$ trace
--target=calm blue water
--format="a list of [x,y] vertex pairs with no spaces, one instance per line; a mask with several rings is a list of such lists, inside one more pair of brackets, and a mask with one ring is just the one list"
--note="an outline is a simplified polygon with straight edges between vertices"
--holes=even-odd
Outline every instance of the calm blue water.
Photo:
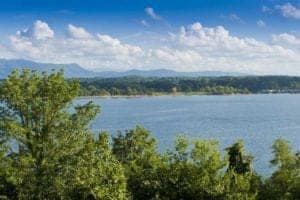
[[271,95],[246,95],[224,96],[167,96],[153,97],[131,98],[89,98],[76,100],[76,103],[84,103],[91,100],[102,106],[102,111],[92,124],[93,131],[101,131],[106,130],[113,134],[118,130],[123,130],[132,128],[138,124],[142,125],[151,131],[154,137],[156,137],[159,143],[160,150],[164,150],[172,147],[174,141],[179,134],[183,134],[191,138],[210,138],[217,139],[220,143],[220,148],[223,149],[232,144],[235,140],[240,139],[244,140],[247,152],[252,153],[255,157],[254,167],[260,173],[267,175],[273,170],[269,166],[269,162],[272,158],[272,153],[271,146],[274,140],[280,137],[289,140],[294,149],[300,150],[300,95],[296,94],[276,94]]

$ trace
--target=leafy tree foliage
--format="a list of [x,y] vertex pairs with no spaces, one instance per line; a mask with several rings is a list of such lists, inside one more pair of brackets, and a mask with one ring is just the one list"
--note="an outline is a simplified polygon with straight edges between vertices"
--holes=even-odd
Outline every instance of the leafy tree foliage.
[[275,140],[273,147],[274,158],[271,162],[272,165],[278,169],[271,176],[266,182],[264,186],[261,190],[260,199],[291,200],[300,199],[300,153],[298,152],[296,153],[292,151],[290,146],[289,146],[288,142],[282,139]]
[[[90,121],[94,119],[100,108],[91,102],[83,105],[73,105],[72,101],[79,93],[79,83],[73,80],[66,81],[61,73],[40,74],[26,70],[14,72],[4,81],[0,85],[0,199],[92,199],[175,200],[204,200],[208,199],[217,200],[295,200],[300,199],[300,152],[293,152],[287,141],[280,139],[275,141],[273,148],[274,158],[271,162],[275,170],[271,176],[264,179],[257,175],[252,166],[253,158],[245,153],[243,141],[238,141],[226,149],[226,157],[220,152],[218,142],[214,140],[195,139],[191,141],[180,135],[175,142],[174,149],[161,154],[157,149],[157,144],[150,132],[141,126],[137,126],[133,129],[118,133],[110,139],[108,133],[102,132],[96,138],[89,128]],[[193,91],[193,87],[201,89],[203,83],[207,90],[215,89],[226,90],[217,84],[228,83],[226,78],[211,79],[159,79],[135,85],[136,79],[129,79],[124,91],[134,95],[142,91],[146,93],[156,91],[158,85],[159,91],[169,91],[175,93],[179,91]],[[251,91],[258,91],[262,88],[254,84],[253,79],[244,77],[243,81],[237,81],[233,77],[228,87],[235,87],[244,88],[245,84],[253,84]],[[113,80],[115,85],[109,93],[114,94],[123,94],[121,90],[123,82],[119,80]],[[262,87],[266,88],[270,86],[279,88],[291,82],[278,83],[271,78]],[[91,85],[89,88],[94,96],[98,94],[98,87]],[[299,87],[295,82],[293,87]]]
[[227,150],[229,158],[229,170],[233,170],[235,172],[239,174],[244,174],[248,172],[251,172],[251,160],[252,160],[251,156],[249,156],[245,155],[244,148],[242,141],[238,141],[230,147],[227,148]]
[[161,186],[159,180],[159,170],[163,164],[163,161],[156,149],[156,143],[155,139],[150,136],[150,132],[138,125],[135,129],[129,130],[124,133],[123,135],[120,131],[117,136],[113,137],[112,151],[116,157],[123,165],[125,169],[127,179],[127,183],[130,195],[135,199],[153,199],[159,196],[159,190]]
[[164,173],[163,184],[164,188],[162,192],[164,199],[222,199],[222,196],[224,188],[221,181],[221,171],[224,167],[225,163],[220,156],[217,142],[210,140],[195,140],[192,147],[189,141],[181,135],[175,143],[175,151],[169,151],[166,156],[168,165]]
[[151,137],[149,131],[139,126],[134,129],[128,130],[123,135],[120,131],[117,136],[113,137],[113,151],[118,159],[125,167],[129,193],[133,199],[166,199],[170,200],[181,199],[255,199],[258,190],[258,186],[254,180],[254,174],[250,173],[239,174],[230,169],[226,170],[229,165],[227,161],[220,155],[218,143],[213,140],[194,140],[193,145],[185,138],[181,136],[176,140],[174,152],[170,150],[161,155],[157,152],[155,140]]
[[[4,146],[11,146],[4,156],[5,161],[1,163],[9,166],[5,176],[5,182],[9,183],[17,194],[17,199],[124,199],[126,187],[122,166],[114,159],[106,145],[107,140],[95,140],[89,129],[89,123],[99,111],[99,107],[92,103],[71,107],[72,100],[78,95],[79,85],[76,81],[65,82],[62,72],[49,74],[44,73],[40,75],[36,72],[25,70],[21,72],[15,71],[1,84],[0,99],[1,103],[0,130],[2,140],[6,140],[1,147],[2,152],[5,151]],[[2,193],[12,199],[9,188],[4,188]]]
[[253,157],[246,154],[244,148],[243,141],[239,140],[231,146],[226,148],[228,155],[228,167],[227,172],[224,178],[226,190],[227,195],[225,196],[229,199],[256,199],[261,183],[260,177],[254,172],[251,165],[252,163]]

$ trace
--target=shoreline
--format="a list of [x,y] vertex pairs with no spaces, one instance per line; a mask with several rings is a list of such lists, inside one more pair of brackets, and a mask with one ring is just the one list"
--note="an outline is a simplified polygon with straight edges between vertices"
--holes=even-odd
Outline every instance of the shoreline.
[[80,96],[76,97],[79,99],[92,98],[134,98],[153,97],[159,97],[170,96],[174,97],[181,96],[232,96],[257,95],[267,95],[286,94],[292,94],[290,95],[296,94],[300,94],[298,93],[287,93],[282,92],[284,93],[244,93],[226,94],[216,94],[198,93],[176,93],[178,94],[166,93],[157,94],[147,95],[148,94],[140,95],[104,95],[86,96]]

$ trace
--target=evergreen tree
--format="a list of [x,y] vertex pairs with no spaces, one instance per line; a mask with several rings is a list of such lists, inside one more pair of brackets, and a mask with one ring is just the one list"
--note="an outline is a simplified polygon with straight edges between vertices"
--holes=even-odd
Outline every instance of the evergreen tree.
[[233,171],[239,174],[244,174],[248,172],[251,172],[251,164],[252,158],[251,156],[247,156],[244,151],[244,147],[242,141],[239,141],[235,143],[230,147],[229,147],[226,149],[228,153],[229,161],[229,165],[228,169]]

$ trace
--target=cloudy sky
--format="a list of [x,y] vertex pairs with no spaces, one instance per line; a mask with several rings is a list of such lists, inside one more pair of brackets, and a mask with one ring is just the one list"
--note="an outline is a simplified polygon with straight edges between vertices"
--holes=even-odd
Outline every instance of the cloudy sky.
[[2,0],[0,8],[0,58],[21,58],[40,62],[63,63],[77,63],[85,68],[95,70],[114,70],[121,71],[131,69],[152,69],[165,68],[180,71],[195,71],[212,70],[258,74],[277,74],[300,75],[300,0],[183,0],[146,1],[136,0],[84,0],[43,0]]

